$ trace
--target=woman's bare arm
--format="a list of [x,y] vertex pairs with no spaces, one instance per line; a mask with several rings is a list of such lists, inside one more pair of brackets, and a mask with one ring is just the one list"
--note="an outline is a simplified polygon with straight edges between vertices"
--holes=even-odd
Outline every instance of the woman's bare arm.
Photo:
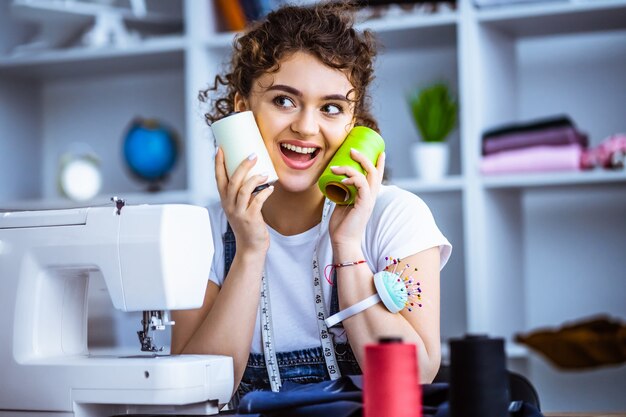
[[211,354],[231,356],[234,362],[235,388],[239,385],[248,360],[260,295],[261,272],[264,264],[264,256],[248,256],[237,251],[230,270],[221,288],[211,281],[208,282],[203,306],[199,309],[173,312],[173,317],[176,322],[172,334],[172,354]]
[[[411,313],[406,309],[397,314],[391,313],[380,303],[344,321],[344,327],[358,362],[363,366],[365,345],[377,342],[380,337],[390,336],[401,337],[404,342],[415,343],[417,347],[420,381],[424,383],[430,383],[436,375],[440,365],[441,356],[440,337],[440,291],[439,284],[440,274],[439,270],[440,266],[439,247],[434,247],[403,259],[396,270],[401,270],[405,264],[409,264],[412,270],[418,268],[412,275],[418,278],[422,292],[421,308],[416,306]],[[366,298],[375,293],[372,271],[364,264],[337,269],[337,278],[340,304],[340,308],[344,309]],[[353,252],[339,252],[334,255],[337,263],[364,258],[360,249]]]

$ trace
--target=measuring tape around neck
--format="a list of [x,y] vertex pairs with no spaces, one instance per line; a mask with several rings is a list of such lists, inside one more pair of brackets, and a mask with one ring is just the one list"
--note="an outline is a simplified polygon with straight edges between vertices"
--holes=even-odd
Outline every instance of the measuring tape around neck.
[[274,335],[271,314],[271,309],[269,297],[269,287],[264,273],[262,277],[262,284],[260,301],[261,325],[261,333],[264,357],[265,361],[271,388],[273,392],[278,392],[282,385],[276,356],[276,352],[274,348]]
[[[314,249],[312,267],[313,265],[314,304],[315,304],[319,335],[322,346],[323,355],[328,373],[332,380],[339,378],[341,374],[336,357],[332,335],[328,330],[325,320],[326,315],[321,276],[317,253],[323,230],[324,224],[330,209],[330,201],[325,199],[318,237]],[[262,284],[260,301],[261,333],[264,357],[272,392],[279,392],[282,385],[278,363],[274,346],[274,335],[272,323],[270,299],[269,294],[269,288],[265,272],[262,277]]]

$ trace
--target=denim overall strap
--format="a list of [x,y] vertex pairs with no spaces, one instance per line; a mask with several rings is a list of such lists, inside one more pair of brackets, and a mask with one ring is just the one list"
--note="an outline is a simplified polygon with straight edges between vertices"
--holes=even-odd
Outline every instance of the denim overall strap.
[[229,223],[227,223],[227,230],[223,236],[224,252],[225,269],[224,270],[224,277],[226,277],[229,271],[235,256],[236,250],[236,245],[235,236],[233,231]]
[[[332,279],[333,285],[331,291],[331,296],[329,316],[331,316],[339,312],[338,288],[337,287],[337,275],[336,270],[333,269],[333,275]],[[336,328],[342,328],[343,324],[341,322],[334,326]]]

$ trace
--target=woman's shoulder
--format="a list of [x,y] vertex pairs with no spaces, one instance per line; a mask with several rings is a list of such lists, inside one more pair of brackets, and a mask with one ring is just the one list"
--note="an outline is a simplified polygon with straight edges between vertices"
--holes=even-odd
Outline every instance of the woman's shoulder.
[[370,220],[370,227],[381,228],[388,228],[392,225],[402,225],[403,228],[412,229],[410,228],[420,229],[427,225],[434,223],[433,213],[425,202],[416,194],[393,185],[383,185],[380,190]]
[[418,195],[394,185],[382,185],[378,195],[375,207],[375,211],[391,211],[408,209],[413,210],[424,210],[429,211],[426,204]]
[[219,200],[209,203],[206,208],[209,214],[212,229],[214,234],[222,234],[226,231],[227,225],[227,219],[224,211]]
[[207,205],[207,209],[211,215],[222,213],[223,213],[223,209],[219,200],[215,201],[212,201]]
[[428,206],[418,195],[395,186],[382,186],[379,192],[375,208],[370,219],[367,236],[372,243],[375,253],[380,254],[379,261],[381,267],[383,256],[390,254],[402,258],[436,246],[440,246],[441,266],[445,265],[450,255],[451,245],[438,227],[432,212]]

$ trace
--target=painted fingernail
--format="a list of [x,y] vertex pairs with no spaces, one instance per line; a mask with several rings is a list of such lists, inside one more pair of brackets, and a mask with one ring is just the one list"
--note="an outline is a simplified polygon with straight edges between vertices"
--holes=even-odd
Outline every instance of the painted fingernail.
[[351,148],[351,151],[357,153],[361,153],[355,148]]
[[343,179],[342,178],[341,182],[344,183],[348,182],[350,179],[351,178],[347,177]]
[[257,159],[255,158],[257,157],[256,153],[252,152],[254,153],[252,153],[246,158],[249,160]]

